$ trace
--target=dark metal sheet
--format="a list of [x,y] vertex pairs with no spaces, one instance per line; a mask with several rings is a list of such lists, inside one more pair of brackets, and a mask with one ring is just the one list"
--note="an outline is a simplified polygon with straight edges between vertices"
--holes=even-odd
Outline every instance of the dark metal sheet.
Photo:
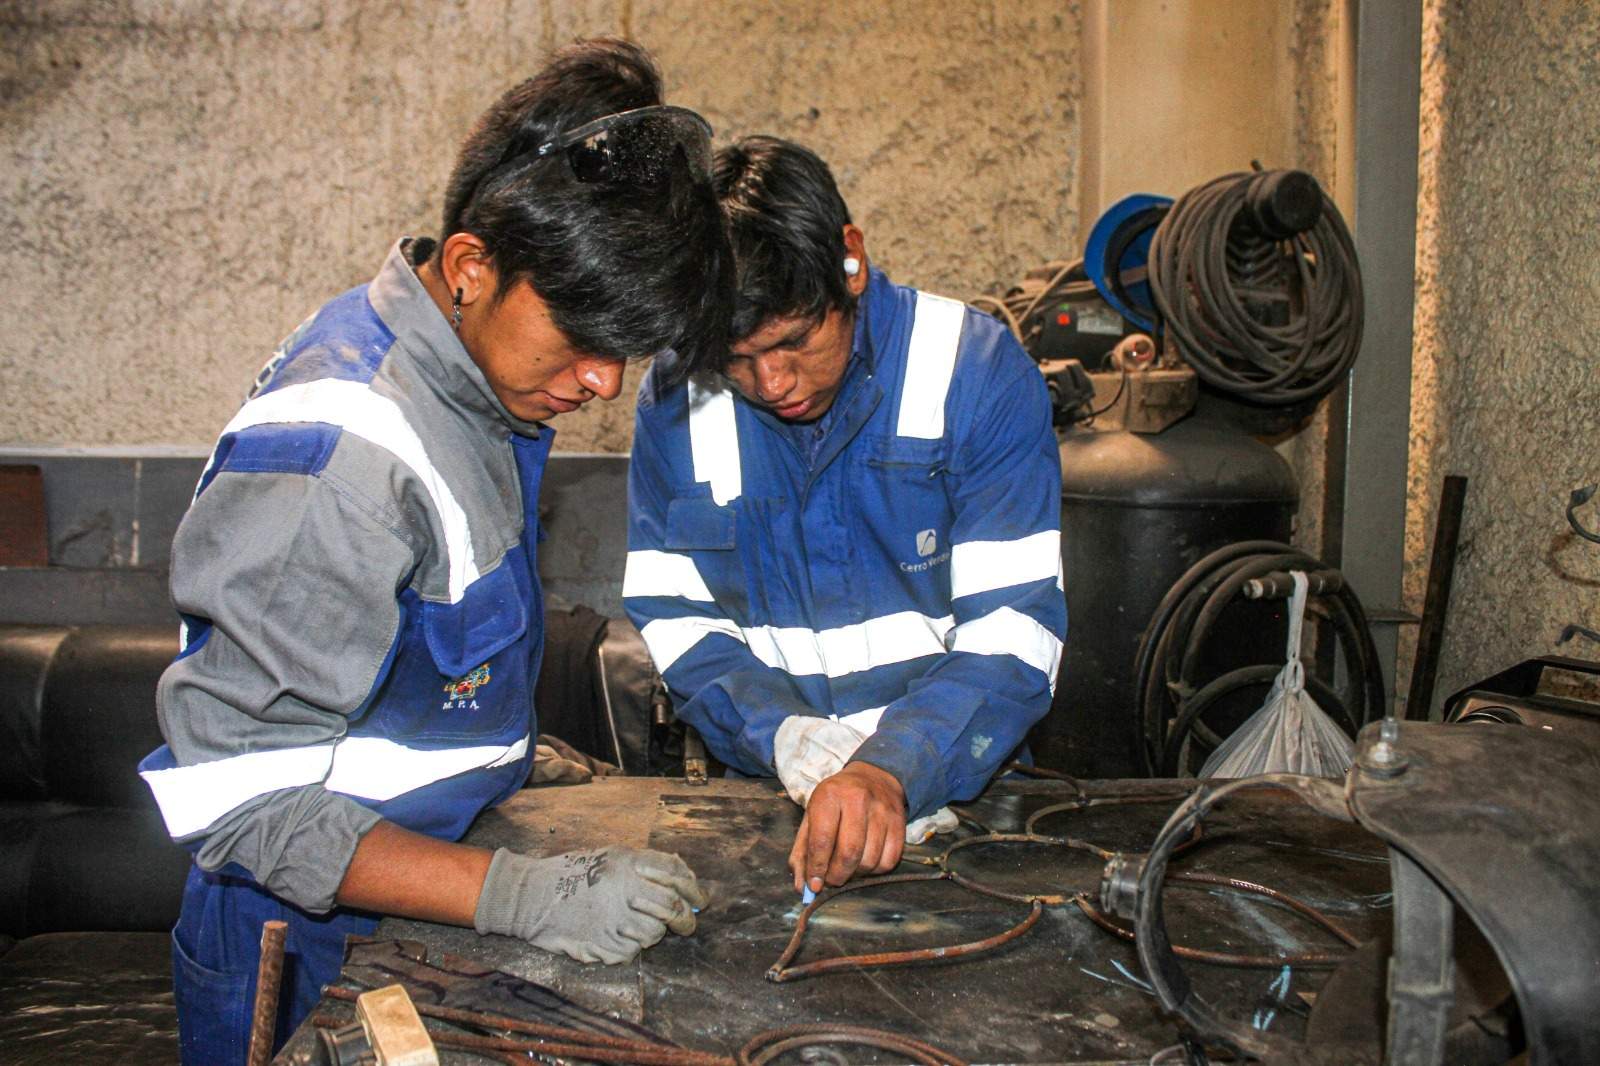
[[[991,956],[950,963],[828,975],[775,986],[764,975],[788,941],[799,905],[784,864],[800,811],[769,781],[715,781],[697,789],[675,780],[611,777],[586,785],[532,789],[480,820],[468,838],[475,843],[551,853],[604,842],[679,852],[712,894],[695,937],[669,937],[632,963],[613,967],[583,966],[510,940],[415,922],[385,921],[378,936],[405,937],[548,985],[588,1007],[640,1022],[689,1048],[731,1052],[757,1031],[790,1022],[844,1020],[913,1034],[980,1062],[1144,1063],[1176,1036],[1144,987],[1132,946],[1097,929],[1072,906],[1049,907],[1033,931]],[[1225,806],[1210,825],[1210,841],[1181,858],[1174,867],[1244,877],[1299,895],[1364,937],[1388,924],[1388,873],[1382,845],[1353,826],[1324,819],[1286,797],[1263,793]],[[1015,925],[1028,908],[940,883],[888,887],[844,896],[818,911],[800,959],[970,941]],[[1174,940],[1200,947],[1246,952],[1338,949],[1329,937],[1276,903],[1222,891],[1171,886],[1167,907]],[[1304,1032],[1306,999],[1326,981],[1327,971],[1244,970],[1189,964],[1198,990],[1225,1011],[1293,1037]],[[990,845],[958,853],[959,870],[1011,891],[1096,891],[1102,863],[1095,856],[1036,845]],[[1156,802],[1061,813],[1040,821],[1039,832],[1080,837],[1111,849],[1143,850],[1178,801],[1171,782],[1117,782],[1095,788],[1152,793]],[[993,830],[1020,831],[1030,812],[1071,797],[1067,785],[1007,781],[969,809]]]

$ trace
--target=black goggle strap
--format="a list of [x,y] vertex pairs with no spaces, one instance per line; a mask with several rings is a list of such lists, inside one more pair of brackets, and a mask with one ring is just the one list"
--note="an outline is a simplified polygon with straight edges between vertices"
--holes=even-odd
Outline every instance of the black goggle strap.
[[680,152],[695,181],[709,182],[711,167],[711,128],[704,118],[689,109],[667,105],[657,105],[603,116],[499,163],[484,174],[473,191],[473,200],[492,179],[521,166],[564,154],[573,179],[586,184],[622,183],[640,185],[656,185],[668,175]]

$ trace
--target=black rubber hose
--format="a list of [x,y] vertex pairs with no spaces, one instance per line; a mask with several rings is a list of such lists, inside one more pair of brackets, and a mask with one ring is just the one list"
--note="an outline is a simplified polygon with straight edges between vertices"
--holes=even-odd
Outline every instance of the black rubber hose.
[[[1251,188],[1283,176],[1285,172],[1228,174],[1190,190],[1174,204],[1155,231],[1148,255],[1149,283],[1163,331],[1207,385],[1253,403],[1278,407],[1318,399],[1342,382],[1359,352],[1364,311],[1361,278],[1353,242],[1335,205],[1317,188],[1323,204],[1310,228],[1285,237],[1264,232],[1251,205]],[[1276,325],[1261,303],[1264,294],[1284,312]]]
[[[1194,693],[1199,683],[1200,652],[1210,636],[1212,628],[1224,610],[1235,602],[1247,581],[1278,569],[1310,569],[1309,559],[1300,552],[1287,552],[1275,555],[1255,555],[1233,561],[1220,570],[1213,580],[1203,583],[1190,593],[1187,608],[1179,612],[1180,625],[1175,626],[1172,647],[1182,649],[1181,656],[1168,656],[1166,672],[1170,690],[1179,697],[1179,703]],[[1215,745],[1221,740],[1202,725],[1200,730],[1207,743]]]
[[[1190,585],[1202,579],[1215,568],[1231,559],[1265,550],[1286,550],[1287,546],[1273,540],[1240,541],[1217,549],[1199,560],[1185,571],[1163,597],[1142,635],[1135,662],[1135,692],[1141,708],[1147,706],[1149,699],[1148,688],[1152,679],[1150,668],[1156,652],[1156,645],[1164,634],[1171,615],[1183,601]],[[1152,724],[1136,714],[1134,725],[1136,733],[1136,749],[1140,752],[1146,774],[1154,774],[1158,748],[1152,749],[1149,745]]]
[[[1183,745],[1196,723],[1210,707],[1225,696],[1250,687],[1270,686],[1281,670],[1282,665],[1261,664],[1239,668],[1212,681],[1184,703],[1170,727],[1159,773],[1164,777],[1186,776],[1189,772],[1181,763]],[[1325,712],[1338,719],[1352,738],[1356,732],[1349,713],[1336,693],[1319,679],[1307,673],[1305,680],[1307,690]]]
[[[1201,654],[1228,605],[1236,602],[1247,581],[1277,569],[1311,570],[1328,569],[1320,560],[1287,545],[1270,541],[1249,541],[1219,548],[1188,569],[1165,595],[1142,636],[1135,663],[1136,743],[1147,773],[1154,774],[1168,767],[1173,715],[1180,714],[1198,695]],[[1317,701],[1331,700],[1352,735],[1383,711],[1384,691],[1381,669],[1364,611],[1349,582],[1342,582],[1337,592],[1314,597],[1341,650],[1349,682],[1342,697],[1317,678]],[[1197,713],[1185,726],[1201,743],[1213,747],[1222,742]],[[1204,687],[1213,702],[1223,695],[1210,684]],[[1274,675],[1282,663],[1267,665]]]

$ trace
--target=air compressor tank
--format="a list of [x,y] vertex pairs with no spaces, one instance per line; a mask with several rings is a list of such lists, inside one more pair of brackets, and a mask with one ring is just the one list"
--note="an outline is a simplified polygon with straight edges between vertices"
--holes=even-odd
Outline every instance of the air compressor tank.
[[[1157,435],[1072,426],[1061,435],[1063,571],[1068,611],[1068,636],[1051,710],[1029,736],[1036,763],[1082,777],[1110,778],[1140,775],[1133,671],[1140,637],[1163,596],[1189,567],[1214,549],[1245,539],[1289,542],[1299,495],[1292,468],[1278,453],[1222,417],[1206,414],[1204,401],[1200,410]],[[1280,661],[1283,653],[1282,603],[1235,604],[1205,653],[1208,677],[1243,664]]]

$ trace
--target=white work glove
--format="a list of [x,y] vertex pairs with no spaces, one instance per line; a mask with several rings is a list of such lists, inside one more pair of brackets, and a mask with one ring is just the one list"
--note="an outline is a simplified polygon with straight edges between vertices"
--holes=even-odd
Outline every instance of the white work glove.
[[905,843],[914,845],[923,843],[936,834],[947,834],[953,832],[959,826],[959,819],[949,807],[942,807],[932,813],[907,824],[905,836]]
[[690,869],[678,856],[656,851],[616,847],[544,857],[532,857],[502,848],[496,851],[482,887],[474,919],[476,931],[517,937],[545,950],[563,953],[581,962],[621,963],[659,941],[668,929],[683,936],[693,933],[696,925],[695,911],[708,902]]
[[867,736],[846,723],[823,717],[790,716],[779,725],[774,738],[774,763],[779,778],[790,798],[802,807],[807,805],[812,792],[821,781],[839,772]]
[[[868,735],[843,722],[823,717],[789,716],[780,725],[774,738],[774,762],[779,778],[791,799],[805,808],[812,792],[821,781],[839,772]],[[909,844],[921,844],[937,833],[951,833],[960,823],[947,806],[931,814],[909,823],[906,828],[905,841]]]

